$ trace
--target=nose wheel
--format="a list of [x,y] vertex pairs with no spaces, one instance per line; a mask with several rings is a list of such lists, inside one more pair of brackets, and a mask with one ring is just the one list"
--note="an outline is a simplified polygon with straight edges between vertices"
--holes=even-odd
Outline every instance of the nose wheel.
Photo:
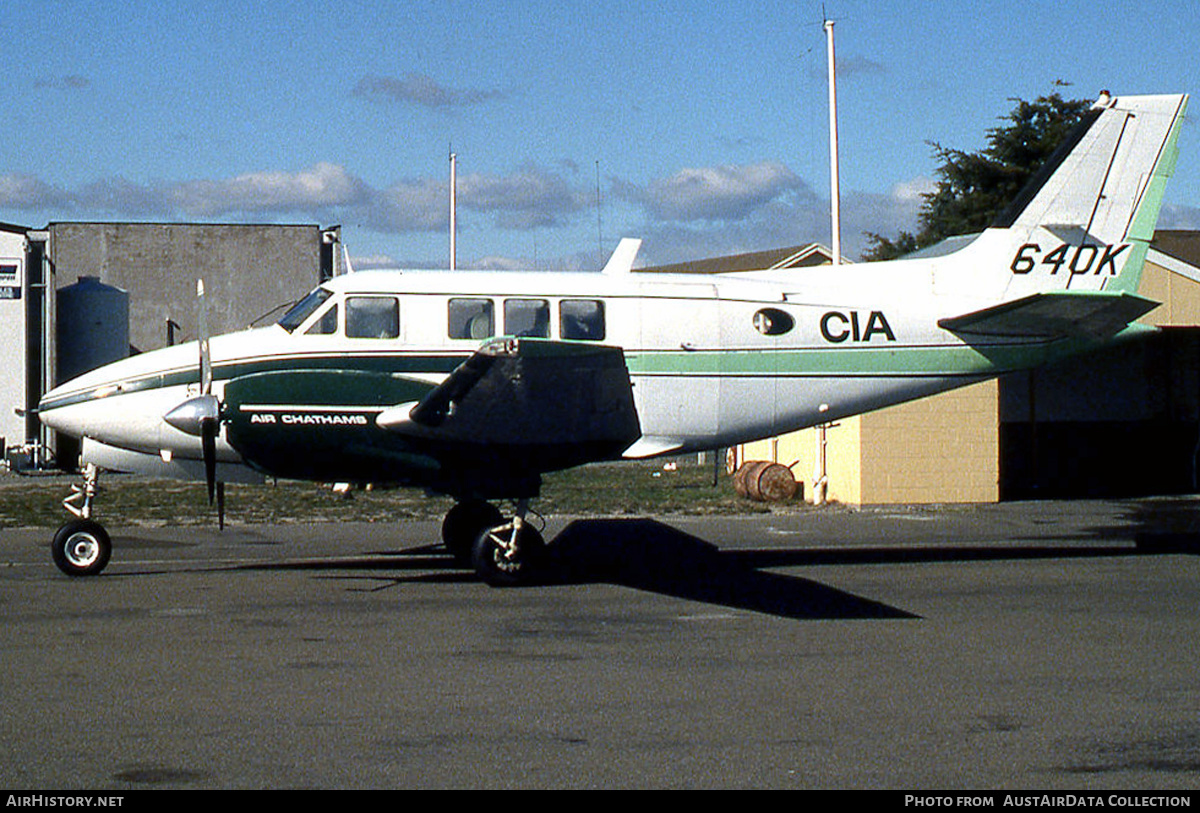
[[52,557],[57,567],[68,576],[78,577],[97,575],[105,568],[111,556],[112,546],[109,535],[99,523],[89,519],[81,519],[66,523],[56,533],[51,545]]

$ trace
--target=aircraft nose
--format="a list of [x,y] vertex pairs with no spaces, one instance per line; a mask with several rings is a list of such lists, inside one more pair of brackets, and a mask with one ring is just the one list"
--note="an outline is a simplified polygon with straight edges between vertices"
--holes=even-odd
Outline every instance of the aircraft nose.
[[65,388],[60,386],[45,393],[40,400],[37,409],[37,416],[42,424],[54,430],[70,435],[79,436],[83,434],[83,411],[79,409],[80,401],[66,397]]

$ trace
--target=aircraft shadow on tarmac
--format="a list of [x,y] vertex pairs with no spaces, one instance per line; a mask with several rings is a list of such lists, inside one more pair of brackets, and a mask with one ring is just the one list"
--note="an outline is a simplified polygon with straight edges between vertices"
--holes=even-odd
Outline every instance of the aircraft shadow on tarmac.
[[548,577],[561,583],[611,583],[671,596],[796,619],[879,619],[916,618],[911,613],[799,577],[761,571],[752,557],[724,552],[712,544],[663,523],[645,519],[575,520],[556,537],[549,549]]
[[765,571],[769,568],[862,564],[891,564],[1031,559],[1112,557],[1196,551],[1194,541],[1137,535],[1137,544],[1094,542],[1090,544],[1042,544],[1018,547],[998,545],[882,545],[865,547],[784,548],[721,550],[717,546],[668,525],[649,519],[593,519],[572,521],[551,543],[550,578],[567,583],[610,583],[693,600],[796,619],[895,619],[920,617],[909,612],[801,577]]
[[[546,560],[535,586],[608,583],[690,600],[796,619],[908,619],[917,615],[804,578],[761,571],[760,566],[790,564],[782,561],[757,562],[753,554],[723,552],[715,545],[660,522],[647,519],[598,519],[573,521],[550,543]],[[345,573],[324,577],[387,583],[380,590],[400,583],[466,581],[476,577],[432,545],[378,553],[373,556],[234,565],[233,570],[306,570]],[[396,570],[431,571],[412,576],[394,576]],[[371,576],[348,575],[353,571],[373,571]]]
[[[1175,552],[1196,553],[1195,536],[1184,545],[1147,543],[1140,533],[1135,547],[1126,542],[1107,544],[1101,531],[1093,544],[1044,544],[1016,547],[997,545],[894,545],[720,550],[716,545],[661,522],[649,519],[590,519],[573,521],[552,540],[540,585],[589,584],[608,583],[695,601],[800,620],[837,619],[914,619],[918,615],[801,577],[771,572],[764,568],[849,564],[891,564],[1146,555]],[[434,546],[382,553],[368,558],[307,560],[303,562],[243,565],[237,569],[297,569],[389,572],[392,576],[374,575],[365,578],[397,584],[405,582],[463,581],[475,578]],[[405,578],[393,575],[397,569],[435,571]]]

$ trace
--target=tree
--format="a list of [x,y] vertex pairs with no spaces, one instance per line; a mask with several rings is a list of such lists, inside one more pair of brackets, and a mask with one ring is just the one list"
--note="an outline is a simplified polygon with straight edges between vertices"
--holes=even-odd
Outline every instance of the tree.
[[1014,99],[1016,105],[1006,118],[1007,124],[987,131],[987,147],[973,153],[932,144],[939,166],[936,172],[939,179],[935,190],[926,194],[919,215],[919,229],[916,234],[903,231],[893,240],[872,232],[867,234],[872,246],[862,255],[866,261],[890,259],[934,244],[952,236],[977,233],[986,228],[1011,202],[1092,105],[1088,100],[1067,100],[1055,93],[1030,102]]

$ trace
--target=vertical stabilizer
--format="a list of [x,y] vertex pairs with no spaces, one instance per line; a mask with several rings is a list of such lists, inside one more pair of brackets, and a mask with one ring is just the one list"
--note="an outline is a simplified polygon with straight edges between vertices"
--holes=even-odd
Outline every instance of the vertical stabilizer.
[[1006,299],[1053,291],[1136,292],[1148,244],[1152,240],[1167,180],[1175,168],[1178,136],[1188,97],[1183,95],[1112,97],[1104,93],[1078,126],[1012,204],[968,251],[986,252]]

